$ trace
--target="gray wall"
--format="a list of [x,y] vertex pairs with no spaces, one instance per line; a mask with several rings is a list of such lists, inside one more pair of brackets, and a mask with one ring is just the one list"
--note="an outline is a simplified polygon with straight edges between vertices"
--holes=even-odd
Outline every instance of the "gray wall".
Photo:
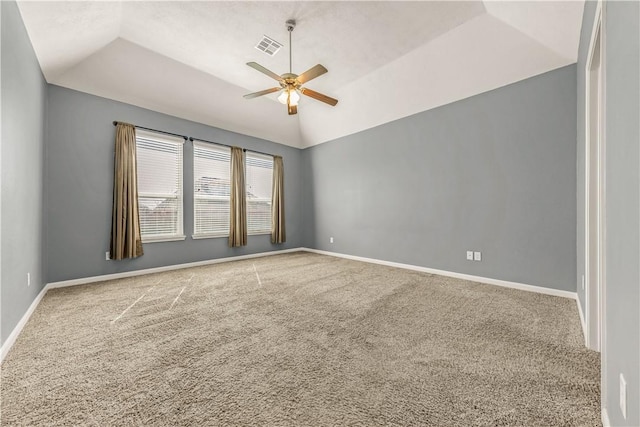
[[[0,5],[1,11],[1,85],[2,98],[1,167],[2,218],[1,229],[1,341],[4,342],[44,285],[42,250],[44,245],[42,224],[43,206],[43,166],[45,131],[46,85],[16,4],[12,1],[1,1]],[[31,286],[27,287],[27,273],[31,273]]]
[[[52,85],[49,86],[48,147],[46,180],[48,199],[45,209],[48,259],[47,280],[51,282],[232,256],[298,247],[302,245],[301,232],[302,227],[301,204],[302,179],[300,168],[301,150],[199,124],[126,104]],[[137,125],[248,148],[282,156],[285,167],[285,190],[287,241],[285,245],[271,245],[269,235],[249,236],[248,247],[228,249],[226,238],[193,240],[192,143],[185,143],[184,162],[184,230],[187,237],[185,241],[150,243],[144,245],[145,255],[134,260],[105,261],[105,253],[109,247],[111,216],[113,163],[115,128],[112,124],[113,120],[129,122]]]
[[[492,91],[307,149],[303,156],[306,185],[305,202],[305,245],[319,249],[571,291],[576,291],[576,67],[572,65]],[[483,260],[479,262],[466,261],[466,250],[482,251]]]
[[[605,18],[606,92],[606,296],[606,378],[607,390],[606,405],[611,424],[617,426],[640,426],[640,187],[640,11],[640,2],[611,1],[606,4]],[[623,373],[628,383],[627,394],[627,418],[623,420],[619,405],[619,373]]]
[[577,210],[577,263],[576,286],[579,302],[586,316],[585,292],[582,288],[582,278],[585,274],[585,142],[586,137],[585,126],[585,87],[586,79],[585,70],[590,40],[596,9],[596,1],[586,1],[584,9],[578,56],[577,69],[577,163]]

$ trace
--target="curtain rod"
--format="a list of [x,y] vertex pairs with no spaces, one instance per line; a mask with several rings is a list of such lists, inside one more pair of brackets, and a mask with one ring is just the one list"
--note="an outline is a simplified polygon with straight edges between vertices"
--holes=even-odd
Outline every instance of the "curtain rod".
[[[227,144],[190,137],[169,132],[150,128],[134,125],[134,127],[150,131],[157,132],[182,138],[186,140],[194,141],[195,140],[203,142],[215,144],[220,145],[231,148],[232,146]],[[254,150],[247,149],[243,149],[244,153],[248,151],[268,156],[275,157],[273,154],[266,153]],[[113,121],[113,125],[115,126],[120,123],[125,123],[123,122]]]
[[[219,145],[231,148],[232,146],[230,145],[218,142],[210,141],[202,139],[197,138],[189,137],[189,140],[193,142],[193,141],[197,141]],[[254,150],[243,148],[244,153],[245,152],[249,151],[255,153],[264,155],[272,157],[276,157],[272,154],[266,153]]]
[[[161,133],[173,136],[179,137],[184,139],[185,141],[189,139],[187,136],[177,134],[165,131],[150,128],[134,125],[133,124],[134,127],[145,130]],[[123,122],[113,121],[113,125],[116,126],[120,123],[125,123]]]

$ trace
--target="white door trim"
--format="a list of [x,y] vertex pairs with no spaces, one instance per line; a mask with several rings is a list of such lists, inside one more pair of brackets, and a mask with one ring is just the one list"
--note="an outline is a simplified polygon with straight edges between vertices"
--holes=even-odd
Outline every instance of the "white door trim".
[[[601,399],[603,410],[606,399],[606,326],[605,298],[606,294],[606,244],[606,212],[605,157],[606,151],[605,130],[606,86],[605,11],[602,0],[598,0],[591,34],[585,67],[585,231],[585,285],[586,343],[587,347],[601,352]],[[600,66],[597,90],[598,101],[597,108],[597,132],[596,153],[591,153],[591,133],[590,129],[591,105],[591,70],[594,59],[599,59]],[[591,219],[589,214],[590,198],[596,195],[597,229],[596,236],[590,236],[590,223]],[[596,156],[597,177],[595,190],[590,184],[591,166],[592,156]],[[597,265],[590,265],[590,255],[592,250],[596,251]],[[592,283],[590,271],[593,267],[598,270],[596,283]],[[599,38],[599,58],[594,58],[596,42]],[[592,298],[597,298],[597,310],[593,311],[591,302]],[[592,248],[591,237],[595,237],[596,247]]]
[[[592,220],[590,213],[590,205],[593,195],[597,197],[598,214],[600,214],[602,191],[601,180],[597,179],[596,190],[590,184],[592,156],[597,156],[597,168],[601,171],[603,166],[600,161],[600,153],[591,153],[591,99],[592,95],[591,84],[591,69],[594,58],[594,52],[597,38],[600,34],[600,54],[602,50],[602,3],[598,1],[585,69],[585,204],[585,304],[587,332],[586,337],[586,343],[589,348],[600,351],[600,339],[599,326],[600,310],[593,312],[591,300],[598,297],[599,287],[591,281],[591,271],[594,267],[599,270],[600,265],[591,265],[590,256],[593,250],[597,251],[599,260],[602,250],[599,226],[602,221],[598,221],[598,231],[597,236],[591,236],[589,228]],[[602,123],[600,119],[602,115],[601,106],[599,102],[598,121],[598,133],[600,133]],[[592,248],[592,237],[596,237],[596,247]],[[601,95],[600,86],[601,78],[599,78],[598,91]],[[600,149],[601,137],[596,144]]]

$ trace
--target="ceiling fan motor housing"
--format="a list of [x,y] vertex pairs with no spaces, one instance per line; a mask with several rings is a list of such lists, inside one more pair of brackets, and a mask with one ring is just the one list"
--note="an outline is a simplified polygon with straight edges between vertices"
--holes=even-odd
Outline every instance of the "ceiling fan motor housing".
[[282,81],[281,86],[285,87],[286,86],[292,86],[296,87],[300,86],[300,84],[297,80],[298,76],[297,74],[290,73],[286,73],[281,75]]

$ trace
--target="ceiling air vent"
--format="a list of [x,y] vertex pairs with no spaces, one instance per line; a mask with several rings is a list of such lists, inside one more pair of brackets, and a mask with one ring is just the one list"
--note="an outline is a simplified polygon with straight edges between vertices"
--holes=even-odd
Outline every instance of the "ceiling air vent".
[[265,35],[264,35],[260,42],[254,47],[270,56],[274,56],[280,49],[283,45],[276,41]]

